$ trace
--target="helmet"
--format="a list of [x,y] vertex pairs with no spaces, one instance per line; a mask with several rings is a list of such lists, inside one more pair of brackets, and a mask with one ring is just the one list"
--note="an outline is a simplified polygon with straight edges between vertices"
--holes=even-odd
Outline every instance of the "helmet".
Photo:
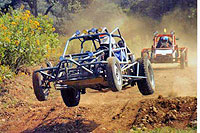
[[162,38],[161,36],[161,42],[167,42],[169,38],[167,36],[163,36]]
[[167,41],[169,38],[166,36],[164,36],[160,39]]

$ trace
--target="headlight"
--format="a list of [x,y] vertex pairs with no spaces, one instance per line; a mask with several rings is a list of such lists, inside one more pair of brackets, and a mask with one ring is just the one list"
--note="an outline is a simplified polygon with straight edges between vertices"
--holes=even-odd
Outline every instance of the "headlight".
[[102,28],[99,28],[98,31],[101,32],[102,32]]
[[95,30],[97,29],[93,28],[92,27],[91,32],[95,33],[97,31]]
[[89,33],[87,31],[87,30],[84,29],[83,32],[85,34]]
[[80,35],[80,31],[78,29],[76,32],[76,35]]

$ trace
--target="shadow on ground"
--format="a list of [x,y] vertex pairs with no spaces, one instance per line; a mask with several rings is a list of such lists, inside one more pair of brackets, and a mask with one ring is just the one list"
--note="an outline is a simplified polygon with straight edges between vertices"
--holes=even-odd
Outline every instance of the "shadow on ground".
[[[83,132],[83,133],[87,132],[91,132],[96,129],[99,125],[100,124],[97,124],[93,121],[88,120],[84,119],[81,118],[81,119],[70,120],[70,121],[66,123],[58,122],[52,122],[55,120],[49,120],[48,122],[46,121],[40,124],[35,128],[31,129],[28,129],[22,132],[23,133],[33,133],[38,132],[36,133],[53,132],[59,133],[68,132],[72,133],[79,132]],[[65,118],[68,119],[70,118]]]

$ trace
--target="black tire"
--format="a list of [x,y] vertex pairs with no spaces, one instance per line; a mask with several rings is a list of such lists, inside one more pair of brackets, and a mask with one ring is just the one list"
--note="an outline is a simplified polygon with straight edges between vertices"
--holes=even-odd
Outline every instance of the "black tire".
[[185,68],[185,53],[182,52],[181,54],[180,61],[180,68],[183,69]]
[[71,88],[65,90],[61,90],[61,95],[64,102],[67,107],[73,107],[78,105],[80,101],[80,90]]
[[48,97],[49,93],[49,88],[45,88],[45,86],[42,82],[42,76],[39,72],[35,73],[35,71],[32,76],[32,79],[34,91],[36,98],[40,101],[46,101]]
[[140,58],[139,60],[138,58],[139,66],[139,76],[143,76],[148,77],[137,81],[137,84],[140,92],[144,95],[149,95],[154,93],[155,87],[155,83],[153,69],[151,65],[151,63],[148,58]]
[[108,61],[107,68],[107,80],[110,88],[113,92],[120,91],[122,88],[122,74],[120,65],[118,61],[115,57],[110,57],[106,60]]

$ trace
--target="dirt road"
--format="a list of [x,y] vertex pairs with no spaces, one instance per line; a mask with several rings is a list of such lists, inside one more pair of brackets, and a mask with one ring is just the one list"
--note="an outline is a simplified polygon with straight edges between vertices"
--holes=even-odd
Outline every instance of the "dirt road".
[[[142,96],[138,90],[137,86],[133,87],[126,87],[123,91],[114,93],[110,91],[101,92],[93,90],[88,89],[86,94],[81,95],[81,99],[80,103],[78,107],[71,108],[67,108],[62,101],[59,91],[52,90],[48,101],[44,102],[38,102],[35,97],[33,93],[32,85],[31,76],[26,75],[22,75],[18,77],[14,80],[9,82],[7,85],[9,92],[5,92],[12,96],[8,98],[3,97],[0,104],[2,105],[0,115],[0,132],[68,132],[111,132],[120,130],[124,130],[128,131],[131,127],[137,113],[139,106],[138,102],[145,99],[148,101],[161,95],[165,97],[190,96],[197,96],[197,83],[196,74],[197,74],[195,66],[191,66],[183,70],[179,69],[179,65],[172,64],[166,65],[153,65],[156,83],[156,90],[154,94],[149,96]],[[6,101],[10,101],[10,104],[6,104],[5,100]]]

